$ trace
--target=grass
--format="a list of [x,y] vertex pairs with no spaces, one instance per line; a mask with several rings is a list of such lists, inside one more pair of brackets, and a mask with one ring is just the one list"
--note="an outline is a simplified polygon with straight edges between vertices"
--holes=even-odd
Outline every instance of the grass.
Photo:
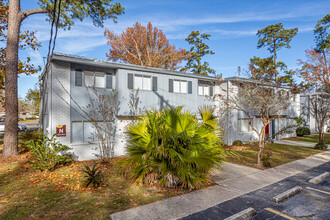
[[[299,141],[306,142],[318,143],[319,139],[319,135],[317,134],[311,134],[314,136],[310,137],[309,136],[297,137],[285,138],[285,140]],[[330,144],[330,133],[325,133],[324,136],[324,140],[325,144]]]
[[39,122],[39,119],[28,119],[24,120],[20,120],[19,123],[20,124],[24,123],[28,123],[32,122],[37,123]]
[[[7,158],[0,158],[0,219],[92,219],[108,219],[110,214],[138,206],[146,204],[188,192],[189,191],[164,189],[156,186],[137,186],[130,180],[118,174],[114,171],[115,164],[118,158],[114,159],[109,163],[101,163],[99,165],[105,177],[105,181],[103,185],[96,189],[86,189],[81,187],[80,184],[84,178],[80,171],[85,163],[91,165],[94,161],[74,162],[67,166],[60,167],[52,172],[46,171],[42,172],[34,170],[28,162],[31,158],[30,153],[26,152],[19,155]],[[272,144],[266,147],[265,152],[272,151],[270,163],[275,166],[310,156],[321,151],[310,148],[283,145],[279,144]],[[258,147],[244,146],[238,149],[231,147],[226,147],[229,153],[226,161],[253,167],[256,167],[256,162]],[[2,143],[0,146],[0,153],[2,150]],[[0,139],[0,143],[4,140]]]
[[[279,165],[284,164],[296,160],[305,158],[321,152],[322,151],[316,149],[297,146],[293,146],[278,144],[273,143],[266,146],[264,151],[264,155],[267,155],[267,152],[271,152],[270,161],[271,167],[275,167]],[[247,166],[256,168],[260,168],[257,165],[257,160],[258,146],[253,146],[246,145],[241,147],[236,147],[232,146],[226,147],[228,154],[226,160],[229,162]]]
[[80,184],[83,178],[83,174],[79,171],[85,163],[91,165],[94,161],[80,162],[75,162],[68,166],[61,167],[52,172],[45,171],[43,172],[33,170],[28,162],[31,159],[28,152],[20,155],[7,158],[0,158],[0,219],[59,219],[79,219],[84,218],[91,219],[107,219],[111,213],[117,212],[166,198],[186,192],[155,187],[137,186],[133,182],[114,172],[114,160],[110,163],[103,163],[99,165],[106,178],[105,184],[96,189],[85,188],[81,188]]

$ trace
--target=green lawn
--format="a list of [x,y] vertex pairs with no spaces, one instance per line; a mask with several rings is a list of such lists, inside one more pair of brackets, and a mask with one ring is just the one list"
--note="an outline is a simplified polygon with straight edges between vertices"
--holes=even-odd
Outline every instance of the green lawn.
[[[285,140],[300,141],[307,142],[318,143],[319,139],[319,135],[317,134],[313,134],[312,133],[313,137],[303,136],[304,137],[299,137],[285,138]],[[330,133],[326,133],[325,132],[324,139],[325,144],[330,144]]]
[[[299,159],[302,159],[320,152],[322,151],[316,149],[297,146],[292,146],[280,144],[270,144],[265,147],[264,155],[267,155],[267,152],[271,152],[270,161],[271,167],[273,167],[286,163]],[[245,146],[240,149],[234,148],[230,146],[226,148],[228,153],[227,160],[229,162],[243,165],[257,168],[257,160],[258,146]]]

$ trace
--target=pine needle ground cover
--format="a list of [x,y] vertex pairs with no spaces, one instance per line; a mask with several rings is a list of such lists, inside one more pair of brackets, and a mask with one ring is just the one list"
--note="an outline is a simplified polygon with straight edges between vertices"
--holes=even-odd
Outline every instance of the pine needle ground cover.
[[[311,148],[279,144],[272,143],[265,145],[264,157],[269,157],[268,161],[271,165],[268,167],[264,167],[263,169],[274,167],[283,164],[294,161],[294,160],[303,159],[323,151]],[[227,151],[226,161],[250,167],[259,168],[257,165],[257,159],[258,147],[253,145],[245,145],[243,146],[232,146],[224,147]]]
[[152,186],[137,186],[133,182],[114,172],[114,166],[119,158],[117,158],[109,163],[99,163],[98,165],[102,171],[105,177],[104,184],[95,189],[80,187],[85,175],[78,171],[83,168],[86,163],[91,166],[94,161],[74,162],[71,165],[60,167],[52,172],[46,171],[41,172],[33,169],[28,162],[31,158],[30,153],[25,153],[20,155],[7,158],[0,158],[0,219],[82,219],[86,218],[105,219],[112,213],[124,210],[188,192],[183,190],[174,190]]

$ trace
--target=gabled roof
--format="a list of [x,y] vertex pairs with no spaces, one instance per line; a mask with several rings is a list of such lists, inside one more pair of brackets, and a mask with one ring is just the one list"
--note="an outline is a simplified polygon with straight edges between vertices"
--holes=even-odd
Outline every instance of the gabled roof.
[[[123,69],[141,71],[163,74],[179,76],[185,77],[196,78],[203,80],[211,81],[215,82],[220,80],[216,77],[212,76],[199,75],[185,72],[168,70],[159,68],[148,67],[124,63],[112,62],[98,59],[75,55],[56,52],[50,57],[50,62],[54,60],[75,63],[85,65],[89,65],[101,67],[106,68]],[[224,83],[228,81],[245,82],[256,83],[265,85],[270,86],[276,86],[273,84],[268,82],[264,82],[257,80],[249,79],[241,77],[231,77],[222,79]],[[286,86],[281,86],[281,88],[286,88],[290,89],[292,87]],[[42,75],[45,73],[43,71]]]
[[[230,81],[235,82],[239,82],[252,83],[261,84],[267,86],[275,87],[276,85],[274,83],[266,82],[258,80],[253,79],[249,79],[241,77],[229,77],[224,79],[224,82]],[[278,86],[281,88],[291,89],[291,87],[289,86]]]
[[167,70],[158,68],[148,67],[142,66],[123,63],[113,62],[97,59],[93,58],[89,58],[81,56],[74,55],[56,52],[51,56],[50,61],[56,60],[69,62],[87,65],[97,66],[106,68],[125,69],[132,70],[149,72],[156,73],[171,75],[181,76],[185,77],[196,78],[211,81],[215,81],[219,80],[216,77],[212,76],[208,76],[200,75],[189,73],[184,72]]

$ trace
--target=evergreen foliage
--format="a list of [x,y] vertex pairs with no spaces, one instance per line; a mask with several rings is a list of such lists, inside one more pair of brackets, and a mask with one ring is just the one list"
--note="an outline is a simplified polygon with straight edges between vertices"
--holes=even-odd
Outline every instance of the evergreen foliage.
[[189,35],[185,40],[191,45],[192,45],[189,52],[187,52],[189,57],[188,56],[188,61],[185,67],[180,70],[183,71],[189,70],[193,73],[202,75],[215,74],[215,70],[210,68],[208,62],[204,61],[204,63],[202,63],[202,58],[207,55],[209,54],[211,55],[216,54],[211,50],[210,50],[208,45],[203,41],[208,40],[211,35],[205,33],[201,34],[200,33],[199,31],[192,31]]
[[129,136],[129,144],[127,148],[128,157],[121,161],[121,165],[127,174],[139,184],[158,184],[172,188],[187,188],[191,189],[198,188],[209,180],[209,171],[216,166],[222,161],[223,150],[220,146],[220,131],[218,127],[216,118],[213,113],[214,109],[206,107],[200,109],[200,115],[201,121],[194,115],[189,112],[182,111],[182,107],[176,108],[167,108],[159,112],[154,110],[146,111],[140,120],[130,125],[127,132]]

